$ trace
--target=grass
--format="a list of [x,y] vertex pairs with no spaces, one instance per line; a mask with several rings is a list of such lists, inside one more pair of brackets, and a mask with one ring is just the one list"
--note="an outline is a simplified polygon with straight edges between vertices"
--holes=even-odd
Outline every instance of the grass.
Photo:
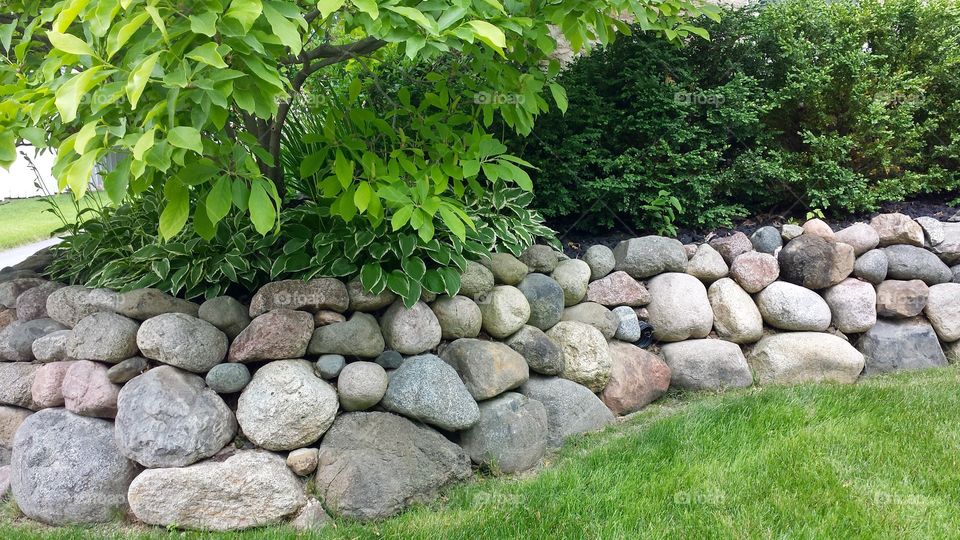
[[[8,249],[49,238],[52,232],[62,226],[60,219],[51,212],[47,211],[51,206],[44,200],[48,197],[37,197],[28,199],[13,199],[0,203],[0,249]],[[61,194],[50,196],[63,213],[65,219],[71,222],[75,221],[77,216],[77,208],[71,203],[72,194]],[[85,197],[80,202],[81,209],[91,206],[95,202],[89,197]]]
[[337,521],[314,535],[300,535],[283,527],[230,534],[206,534],[112,525],[95,528],[48,528],[8,516],[0,526],[0,537],[31,539],[76,539],[96,537],[252,539],[337,538],[491,539],[508,538],[938,538],[955,537],[960,527],[960,412],[960,370],[949,368],[874,378],[854,386],[812,385],[788,388],[751,389],[719,395],[672,396],[623,423],[598,434],[575,438],[541,472],[522,478],[486,478],[447,490],[441,500],[428,507],[418,507],[392,519],[372,525]]

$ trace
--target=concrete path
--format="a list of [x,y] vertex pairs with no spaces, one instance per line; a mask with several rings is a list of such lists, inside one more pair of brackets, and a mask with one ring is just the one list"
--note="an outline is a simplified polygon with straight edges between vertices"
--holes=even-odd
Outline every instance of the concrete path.
[[62,241],[59,237],[45,240],[5,251],[0,251],[0,269],[14,265],[26,260],[29,256],[46,247],[57,244]]

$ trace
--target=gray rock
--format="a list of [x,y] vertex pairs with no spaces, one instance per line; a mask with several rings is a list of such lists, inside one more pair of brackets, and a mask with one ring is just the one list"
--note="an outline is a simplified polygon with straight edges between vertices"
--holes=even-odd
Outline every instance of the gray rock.
[[210,323],[186,314],[178,313],[169,313],[156,316],[143,322],[137,335],[137,344],[144,357],[197,373],[204,373],[216,365],[222,362],[226,355],[228,342],[226,335]]
[[922,247],[924,243],[924,237],[922,227],[908,216],[899,213],[879,214],[871,220],[870,225],[877,231],[879,238],[879,246],[884,247],[897,244],[907,244]]
[[396,514],[412,504],[431,500],[439,490],[449,484],[464,480],[471,475],[470,460],[463,450],[432,429],[391,414],[378,412],[341,414],[320,445],[320,462],[315,478],[317,488],[331,513],[349,519],[373,520],[386,518]]
[[651,303],[647,306],[649,323],[654,326],[654,336],[657,340],[673,342],[693,338],[705,338],[713,328],[713,312],[708,298],[706,289],[701,281],[687,274],[677,273],[660,274],[647,283],[652,298]]
[[405,308],[402,302],[397,301],[384,313],[380,320],[380,325],[386,348],[408,355],[414,355],[434,349],[441,341],[442,331],[439,322],[431,309],[424,302],[418,302],[410,309]]
[[810,382],[834,382],[850,384],[855,383],[864,366],[864,356],[845,340],[832,334],[805,332],[789,332],[765,337],[753,348],[747,359],[758,383],[762,385],[773,384],[798,384]]
[[0,404],[10,405],[32,409],[38,409],[32,398],[32,388],[35,376],[41,365],[16,362],[14,363],[0,363]]
[[552,447],[560,447],[569,436],[598,430],[614,422],[615,416],[592,391],[586,387],[569,380],[561,378],[533,376],[518,391],[531,399],[540,402],[546,408],[548,425],[548,444]]
[[66,330],[66,327],[48,318],[27,321],[15,320],[0,331],[0,359],[11,361],[31,361],[35,359],[32,346],[37,339],[57,331]]
[[0,464],[7,465],[10,463],[11,453],[16,432],[19,427],[34,411],[18,407],[0,405]]
[[98,312],[86,317],[76,324],[68,339],[66,349],[67,355],[71,358],[117,363],[138,353],[137,337],[140,326],[135,320],[114,313],[104,312]]
[[475,424],[479,416],[479,410],[477,404],[453,367],[434,355],[428,354],[409,358],[396,370],[390,376],[390,381],[384,397],[381,402],[384,409],[451,431],[463,430]]
[[859,256],[877,247],[880,239],[879,235],[873,227],[864,223],[856,223],[835,233],[834,240],[853,246],[855,255]]
[[251,375],[247,366],[243,364],[229,363],[215,365],[206,375],[205,380],[208,387],[215,392],[222,394],[229,394],[242,391],[249,383],[251,379]]
[[482,316],[482,329],[494,338],[504,338],[512,334],[521,328],[529,321],[531,311],[529,303],[523,293],[518,288],[503,285],[495,287],[479,305]]
[[805,234],[787,243],[778,256],[780,279],[815,290],[824,288],[837,284],[852,273],[855,262],[854,250],[850,245],[830,241],[816,235]]
[[[950,268],[953,274],[953,278],[952,282],[955,283],[960,283],[960,265],[957,265]],[[0,329],[2,329],[2,326],[0,326]]]
[[695,254],[689,261],[687,265],[686,272],[706,283],[711,283],[728,275],[729,268],[722,255],[718,252],[710,244],[702,244],[698,248]]
[[563,350],[564,362],[564,370],[560,376],[585,386],[595,392],[601,391],[608,382],[612,367],[612,362],[607,345],[606,340],[599,330],[587,324],[574,321],[561,321],[546,333]]
[[782,238],[780,233],[775,227],[769,226],[758,228],[750,237],[754,250],[759,252],[774,255],[782,246]]
[[619,243],[613,251],[617,262],[615,269],[624,271],[636,279],[643,279],[666,272],[685,272],[688,260],[683,246],[678,240],[656,236],[648,236],[624,241]]
[[737,257],[731,266],[730,277],[734,280],[748,293],[757,293],[778,279],[780,272],[779,263],[773,255],[756,252],[747,252]]
[[0,306],[13,309],[16,309],[16,301],[18,297],[29,289],[49,283],[47,280],[36,278],[19,278],[8,281],[0,282]]
[[718,281],[711,285],[708,291],[708,296],[714,316],[714,327],[719,337],[727,341],[740,344],[753,343],[761,339],[763,332],[763,320],[760,312],[750,295],[731,279],[725,278]]
[[781,228],[781,235],[784,241],[788,242],[804,234],[804,230],[801,226],[793,224],[784,224]]
[[523,356],[503,343],[470,339],[458,339],[445,348],[441,354],[441,358],[456,369],[474,400],[480,401],[494,397],[506,391],[517,387],[529,378],[529,368]]
[[248,362],[300,358],[306,354],[314,329],[313,316],[307,312],[278,308],[258,316],[232,341],[227,358],[231,362]]
[[830,326],[832,316],[830,308],[824,299],[816,293],[806,288],[786,282],[775,282],[756,295],[755,299],[758,308],[766,324],[783,330],[820,332],[825,330]]
[[332,380],[337,378],[346,364],[344,356],[337,354],[326,354],[319,357],[315,365],[315,372],[322,378],[326,380]]
[[923,310],[928,302],[929,292],[928,286],[920,280],[903,281],[895,280],[886,280],[877,286],[877,312],[879,316],[893,318],[909,318],[919,315]]
[[486,261],[485,265],[489,268],[494,276],[495,283],[509,285],[516,285],[526,276],[529,271],[528,266],[509,253],[493,253]]
[[404,358],[401,354],[395,351],[388,351],[390,350],[384,352],[375,359],[375,363],[376,363],[385,369],[397,369],[403,364]]
[[881,249],[875,249],[867,252],[856,259],[853,275],[875,285],[879,284],[885,280],[887,276],[888,266],[888,260],[885,252]]
[[651,299],[650,294],[644,286],[626,273],[622,271],[612,273],[605,277],[592,282],[588,286],[586,301],[600,304],[607,307],[624,306],[637,307],[647,305]]
[[631,307],[625,306],[620,306],[612,310],[613,314],[618,318],[618,326],[614,336],[617,339],[625,342],[632,343],[638,341],[642,336],[642,330],[636,313]]
[[385,308],[392,304],[398,298],[395,294],[387,288],[377,294],[373,294],[364,290],[359,279],[355,279],[347,283],[347,288],[349,299],[349,310],[356,312],[374,312]]
[[222,399],[212,390],[206,387],[202,378],[170,366],[161,366],[131,380],[120,391],[115,426],[117,447],[124,456],[148,468],[169,467],[182,467],[214,455],[227,445],[237,433],[237,424],[233,413]]
[[30,288],[22,293],[17,299],[16,304],[17,318],[24,321],[48,317],[46,306],[48,297],[57,290],[64,287],[63,283],[52,282],[48,282],[39,286]]
[[347,411],[358,411],[368,409],[379,403],[386,391],[388,384],[388,378],[384,368],[377,364],[370,362],[353,362],[342,368],[337,381],[337,386],[341,407]]
[[888,270],[887,275],[888,279],[907,280],[920,279],[928,285],[951,282],[953,276],[948,266],[944,263],[934,254],[922,248],[908,245],[894,245],[884,249],[888,260]]
[[164,314],[175,313],[180,313],[195,317],[199,314],[199,305],[172,296],[153,288],[144,288],[118,293],[104,289],[98,289],[91,293],[87,301],[99,311],[109,311],[135,320],[142,321]]
[[198,308],[198,318],[206,321],[213,325],[226,334],[231,341],[242,333],[250,324],[252,320],[249,314],[249,308],[230,296],[221,296],[207,300]]
[[313,366],[307,360],[282,360],[269,363],[257,370],[252,379],[240,395],[236,412],[236,417],[243,432],[252,443],[269,450],[291,450],[307,446],[317,441],[327,430],[333,422],[339,406],[336,390],[314,374]]
[[751,386],[753,379],[748,364],[738,344],[716,339],[698,339],[675,343],[666,344],[660,349],[666,363],[670,368],[671,373],[670,386],[689,390],[720,390],[728,388],[741,388]]
[[670,387],[671,371],[664,361],[657,356],[636,346],[625,343],[612,342],[609,347],[613,365],[609,382],[600,394],[601,401],[616,415],[626,415],[637,411],[662,396]]
[[561,320],[565,302],[565,294],[564,290],[557,281],[545,275],[537,273],[533,273],[526,276],[517,286],[526,298],[530,308],[530,315],[527,324],[534,326],[543,330],[547,330]]
[[374,358],[378,356],[384,351],[385,345],[384,336],[381,330],[380,324],[373,315],[358,312],[353,314],[349,321],[335,323],[320,327],[314,330],[307,349],[308,353],[312,355],[335,354],[365,358]]
[[507,339],[506,344],[519,353],[524,357],[531,371],[545,375],[558,375],[563,372],[565,365],[562,348],[541,330],[528,324]]
[[936,245],[930,246],[930,250],[934,253],[944,262],[949,265],[957,265],[960,261],[960,223],[942,223],[944,231],[944,240]]
[[286,280],[269,283],[260,288],[251,300],[249,316],[255,317],[272,310],[281,308],[314,312],[322,310],[330,310],[340,312],[346,311],[349,306],[349,296],[346,286],[339,280],[332,278],[319,278],[308,281],[294,280]]
[[110,367],[107,371],[107,377],[109,381],[115,384],[122,384],[145,372],[149,367],[149,361],[142,357],[137,356],[126,359]]
[[230,531],[270,525],[296,513],[306,504],[306,496],[299,480],[286,466],[283,458],[269,452],[250,450],[235,453],[223,461],[209,460],[183,468],[152,469],[145,471],[134,480],[129,489],[129,502],[134,515],[142,522],[153,525],[211,531]]
[[608,340],[613,338],[620,324],[620,320],[618,316],[605,307],[595,303],[589,302],[585,302],[565,309],[562,316],[561,320],[581,322],[592,326],[600,331],[604,338]]
[[71,328],[84,318],[98,311],[97,307],[89,302],[94,290],[83,286],[67,286],[54,291],[47,297],[46,308],[49,317],[67,327]]
[[521,394],[509,392],[480,404],[480,419],[475,425],[461,434],[460,442],[463,448],[476,464],[494,469],[499,472],[509,474],[525,471],[536,465],[546,452],[548,432],[548,421],[546,409],[539,401],[532,400]]
[[915,370],[946,366],[947,360],[934,330],[929,323],[922,318],[904,320],[879,320],[875,326],[861,336],[858,347],[865,357],[864,376],[903,370]]
[[582,260],[588,265],[591,271],[590,281],[594,281],[605,277],[613,271],[616,265],[616,259],[612,250],[605,245],[594,245],[587,249],[583,256]]
[[559,285],[563,291],[564,297],[564,306],[571,306],[576,304],[583,300],[587,293],[590,280],[591,272],[590,268],[584,261],[576,259],[570,259],[559,262],[551,276]]
[[875,289],[871,284],[852,278],[848,278],[839,284],[825,290],[823,296],[829,307],[832,315],[832,323],[841,333],[861,333],[870,329],[877,322],[877,297]]
[[61,330],[50,333],[35,340],[32,345],[31,349],[36,360],[40,362],[55,362],[64,360],[68,358],[67,347],[72,331],[68,330]]
[[830,240],[834,240],[835,234],[831,227],[824,221],[818,218],[813,218],[804,223],[802,227],[806,235],[815,235]]
[[6,500],[10,494],[10,479],[12,472],[12,467],[9,465],[0,466],[0,500]]
[[494,277],[491,271],[481,264],[474,261],[468,261],[465,270],[461,276],[461,283],[460,294],[467,296],[478,301],[492,290],[494,286]]
[[140,470],[138,466],[121,455],[115,443],[113,423],[106,420],[78,416],[62,409],[45,409],[27,418],[17,431],[13,446],[11,488],[18,508],[29,518],[52,525],[67,525],[112,521],[127,510],[127,487]]
[[467,296],[443,296],[434,301],[430,306],[440,325],[442,339],[451,340],[462,338],[473,338],[479,335],[482,325],[482,313],[476,303]]
[[728,236],[715,238],[709,242],[710,246],[716,250],[723,258],[727,265],[731,265],[737,257],[752,250],[753,246],[749,238],[742,232],[737,231]]
[[317,448],[302,448],[291,451],[286,458],[286,465],[296,474],[301,477],[310,475],[316,470],[319,461]]
[[531,272],[548,273],[552,272],[559,261],[558,254],[554,249],[548,246],[540,244],[535,244],[526,249],[519,258],[523,263],[527,265]]
[[945,230],[943,224],[935,218],[925,216],[923,217],[919,217],[915,220],[921,227],[924,234],[926,246],[934,246],[943,242],[946,238]]
[[960,284],[952,283],[934,285],[929,288],[929,296],[924,312],[940,339],[945,342],[952,342],[960,340]]

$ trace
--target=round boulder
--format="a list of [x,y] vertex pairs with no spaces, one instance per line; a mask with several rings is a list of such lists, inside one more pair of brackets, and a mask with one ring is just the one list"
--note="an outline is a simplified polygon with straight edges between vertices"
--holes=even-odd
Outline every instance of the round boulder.
[[832,313],[832,323],[841,333],[861,333],[870,329],[877,322],[877,297],[875,289],[871,284],[852,278],[848,278],[839,284],[825,290],[823,295]]
[[583,261],[587,263],[591,271],[590,279],[593,281],[603,278],[612,272],[616,265],[616,259],[612,250],[606,246],[598,244],[594,245],[587,249],[582,258]]
[[788,242],[778,255],[781,279],[813,290],[822,289],[837,284],[852,273],[856,261],[852,246],[828,240],[816,235],[805,234]]
[[563,351],[565,366],[561,376],[585,386],[594,392],[599,392],[605,387],[609,379],[612,367],[612,362],[606,340],[600,331],[588,324],[572,321],[562,321],[548,331],[547,335],[560,346]]
[[774,255],[782,246],[782,238],[780,233],[775,227],[769,226],[758,228],[750,237],[754,250],[759,252]]
[[870,225],[878,234],[879,246],[884,247],[897,244],[907,244],[922,247],[924,243],[924,237],[922,227],[908,216],[900,213],[879,214],[871,220]]
[[960,340],[960,284],[953,283],[935,285],[929,288],[929,296],[924,312],[940,339],[945,342],[954,342]]
[[336,322],[319,327],[314,330],[307,349],[308,353],[312,355],[338,354],[366,358],[375,358],[383,352],[385,347],[384,335],[381,331],[380,324],[374,316],[367,313],[358,312],[353,314],[348,321]]
[[724,278],[712,284],[708,291],[708,296],[714,315],[714,327],[719,337],[730,342],[741,344],[753,343],[761,339],[763,332],[763,321],[762,316],[751,296],[734,281],[728,278]]
[[779,264],[776,258],[769,254],[750,251],[738,256],[731,265],[730,276],[748,293],[757,293],[772,283],[776,281],[780,274]]
[[135,355],[138,349],[137,342],[137,336],[140,325],[135,321],[123,316],[107,312],[99,312],[88,316],[81,320],[74,328],[67,343],[67,354],[70,358],[101,361],[115,363]]
[[739,388],[751,386],[753,379],[749,367],[740,348],[737,344],[721,340],[711,339],[698,339],[664,345],[661,349],[665,362],[671,368],[671,386],[688,390],[722,390],[728,388]]
[[228,358],[229,362],[249,362],[298,358],[305,355],[314,330],[313,316],[307,312],[280,308],[273,310],[256,317],[233,341],[229,349]]
[[601,401],[616,415],[626,415],[637,411],[659,398],[668,390],[671,378],[671,371],[668,365],[656,355],[627,343],[612,342],[609,346],[612,363],[611,375],[609,381],[600,394]]
[[482,329],[495,338],[504,338],[512,334],[524,326],[529,319],[531,314],[530,305],[525,296],[519,289],[511,286],[496,286],[484,299],[479,305],[482,316]]
[[590,283],[588,287],[586,301],[594,302],[607,307],[625,306],[636,307],[647,305],[651,299],[648,291],[643,285],[623,271],[617,271]]
[[885,252],[881,249],[875,249],[867,252],[857,258],[854,268],[854,276],[875,285],[879,284],[885,280],[888,272],[888,260]]
[[784,330],[821,332],[826,330],[830,325],[832,317],[830,308],[824,299],[818,294],[806,288],[786,282],[775,282],[756,295],[755,299],[759,310],[765,322],[772,327]]
[[570,259],[559,262],[551,276],[559,285],[563,291],[564,297],[564,306],[570,306],[579,303],[586,296],[590,280],[591,272],[590,268],[584,261],[576,259]]
[[529,268],[531,272],[548,273],[552,272],[559,261],[558,254],[554,249],[549,246],[540,244],[535,244],[526,249],[519,258]]
[[495,283],[510,285],[516,285],[526,276],[529,271],[528,266],[509,253],[494,253],[485,261],[486,265],[494,276]]
[[48,318],[42,318],[29,321],[14,320],[0,331],[0,359],[19,362],[30,361],[35,359],[32,347],[36,340],[54,332],[65,330],[64,326]]
[[414,355],[434,349],[440,343],[442,336],[442,329],[436,316],[426,303],[419,301],[411,308],[407,309],[401,301],[397,301],[384,313],[380,320],[380,325],[386,348],[407,355]]
[[235,338],[253,321],[249,315],[249,308],[230,296],[220,296],[206,301],[199,306],[198,317],[210,323],[226,334],[231,341]]
[[531,371],[546,375],[558,375],[563,372],[565,363],[562,349],[540,329],[532,326],[526,325],[506,340],[506,344],[524,357]]
[[721,278],[726,277],[729,271],[728,265],[718,251],[708,244],[703,244],[698,247],[696,252],[687,264],[686,272],[706,283],[711,283]]
[[615,270],[624,271],[636,279],[643,279],[666,272],[685,272],[688,260],[683,244],[679,240],[658,236],[647,236],[620,242],[613,250],[616,261]]
[[545,331],[560,321],[565,303],[565,294],[563,289],[557,281],[545,275],[537,273],[533,273],[526,276],[517,286],[526,298],[530,308],[530,316],[527,324]]
[[46,310],[49,317],[67,327],[71,328],[84,318],[98,311],[97,307],[91,304],[89,300],[95,290],[83,286],[75,285],[57,289],[48,296],[46,302]]
[[451,431],[457,431],[465,429],[475,424],[479,416],[479,410],[477,404],[453,367],[436,356],[428,354],[409,358],[391,374],[387,390],[381,402],[384,409]]
[[910,280],[918,279],[923,281],[928,285],[934,285],[942,283],[948,283],[952,281],[953,275],[949,267],[934,254],[924,248],[907,245],[894,245],[884,249],[888,262],[887,279]]
[[461,276],[461,283],[460,294],[464,295],[479,301],[484,296],[492,290],[494,286],[494,277],[491,271],[480,263],[468,260],[465,270]]
[[269,283],[260,288],[251,300],[249,315],[254,318],[274,309],[287,309],[308,311],[312,313],[322,310],[331,310],[339,312],[347,311],[349,304],[349,297],[347,289],[343,282],[333,278],[319,278],[307,281],[295,280],[286,280]]
[[62,387],[62,391],[66,409],[78,415],[111,418],[116,417],[119,390],[120,386],[111,382],[107,374],[107,367],[103,364],[83,360],[72,362],[65,374]]
[[482,466],[495,467],[498,472],[511,474],[524,471],[533,467],[544,456],[547,446],[548,428],[547,411],[541,403],[516,393],[510,392],[480,403],[480,418],[476,425],[461,433],[460,444],[475,463]]
[[917,316],[923,311],[927,304],[929,296],[929,287],[921,280],[903,281],[899,280],[886,280],[876,287],[877,309],[878,316],[892,318],[909,318]]
[[873,227],[864,223],[856,223],[835,233],[834,237],[836,241],[847,244],[853,247],[856,256],[860,256],[878,246],[880,239],[879,235]]
[[337,381],[337,388],[341,407],[347,411],[358,411],[368,409],[379,403],[386,391],[388,384],[388,378],[385,370],[379,364],[361,361],[348,364],[340,371]]
[[651,303],[647,306],[649,323],[654,326],[654,337],[661,341],[680,341],[692,338],[705,338],[713,328],[713,312],[707,294],[706,288],[700,280],[687,274],[677,273],[667,273],[656,276],[647,283],[651,296]]
[[476,303],[468,297],[459,295],[454,297],[446,296],[440,297],[429,306],[437,318],[441,328],[441,339],[450,340],[465,338],[473,338],[479,335],[482,325],[482,313]]
[[588,324],[599,330],[606,340],[612,339],[619,328],[620,318],[610,310],[602,305],[590,302],[585,302],[565,309],[561,321],[574,321]]
[[568,437],[579,434],[599,430],[615,421],[615,416],[591,390],[570,380],[564,378],[535,376],[530,378],[525,384],[520,387],[519,392],[532,400],[540,402],[547,412],[548,436],[548,446],[559,448]]
[[208,387],[219,394],[227,394],[239,392],[251,381],[251,373],[245,364],[236,364],[226,363],[216,365],[206,374],[205,381]]
[[851,384],[855,382],[864,368],[864,356],[845,340],[832,334],[807,332],[790,332],[765,337],[753,348],[747,360],[759,384],[800,384],[810,382],[834,382]]
[[184,313],[167,313],[150,318],[143,322],[137,335],[137,344],[144,357],[197,373],[205,373],[214,366],[222,362],[228,352],[228,340],[226,335],[210,323]]
[[522,355],[503,343],[473,339],[458,339],[442,350],[441,358],[456,369],[474,400],[480,401],[494,397],[525,382],[529,376],[529,367]]

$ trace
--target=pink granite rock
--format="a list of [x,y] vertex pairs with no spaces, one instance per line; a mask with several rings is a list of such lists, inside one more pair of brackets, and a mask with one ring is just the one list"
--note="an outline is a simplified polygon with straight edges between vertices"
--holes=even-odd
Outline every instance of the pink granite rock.
[[631,344],[614,341],[608,346],[613,361],[610,379],[600,396],[605,405],[617,415],[625,415],[638,410],[662,396],[670,386],[671,371],[668,365],[659,357]]
[[748,252],[737,257],[732,264],[730,272],[731,277],[748,293],[757,293],[775,281],[780,276],[780,268],[777,259],[769,254],[757,252]]
[[36,372],[31,389],[33,400],[39,408],[44,408],[59,407],[64,405],[64,397],[62,391],[63,384],[67,371],[75,362],[71,361],[59,361],[42,365]]
[[62,392],[66,409],[78,415],[108,418],[115,418],[117,411],[117,402],[120,386],[110,382],[107,373],[108,369],[105,365],[89,361],[84,360],[74,362],[67,370],[63,381]]
[[617,271],[589,284],[586,301],[593,302],[607,307],[626,306],[636,307],[648,304],[651,299],[650,294],[644,286],[624,271]]
[[314,316],[307,312],[287,309],[276,309],[255,318],[236,338],[229,349],[228,360],[232,362],[246,362],[267,360],[296,359],[305,356],[314,328]]

